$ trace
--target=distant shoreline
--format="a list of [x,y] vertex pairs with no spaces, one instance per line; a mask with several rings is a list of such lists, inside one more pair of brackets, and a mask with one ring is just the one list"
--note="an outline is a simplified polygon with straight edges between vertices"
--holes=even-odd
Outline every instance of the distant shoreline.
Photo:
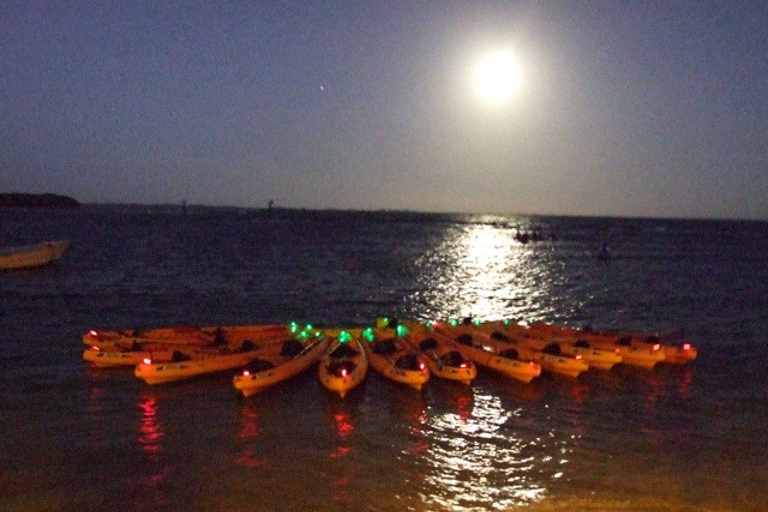
[[14,193],[0,193],[0,207],[21,207],[44,208],[52,207],[75,208],[80,206],[79,202],[73,198],[61,195],[48,193],[40,194]]

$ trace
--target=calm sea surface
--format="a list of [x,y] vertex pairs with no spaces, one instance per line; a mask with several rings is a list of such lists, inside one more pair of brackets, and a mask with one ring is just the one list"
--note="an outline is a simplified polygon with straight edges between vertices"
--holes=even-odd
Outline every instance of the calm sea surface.
[[[382,212],[199,209],[85,206],[75,210],[0,209],[0,247],[66,237],[73,243],[57,266],[0,275],[0,506],[5,511],[592,511],[768,511],[768,292],[768,222],[450,215]],[[386,381],[374,373],[343,401],[320,386],[314,369],[250,399],[237,395],[227,375],[152,387],[133,377],[132,369],[97,370],[82,361],[82,335],[89,329],[301,321],[324,325],[365,325],[382,315],[419,319],[471,316],[485,319],[532,318],[582,326],[668,331],[682,329],[699,349],[699,359],[685,367],[662,365],[649,372],[618,366],[608,373],[591,370],[574,380],[546,374],[526,385],[485,372],[469,387],[432,379],[421,393]],[[536,229],[557,239],[522,244],[514,239],[517,230]],[[613,259],[600,262],[593,254],[604,239],[614,247]]]

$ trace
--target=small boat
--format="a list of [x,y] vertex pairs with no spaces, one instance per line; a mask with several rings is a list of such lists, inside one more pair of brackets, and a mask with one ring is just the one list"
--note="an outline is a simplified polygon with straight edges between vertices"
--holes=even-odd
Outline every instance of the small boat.
[[22,246],[4,248],[0,249],[0,270],[14,270],[29,269],[44,266],[53,263],[60,259],[64,252],[69,246],[69,240],[63,239],[61,240],[47,241],[37,244]]
[[597,259],[605,261],[611,259],[611,249],[606,240],[601,245],[600,250],[596,251],[595,255]]
[[256,342],[245,339],[237,349],[226,346],[215,348],[187,348],[183,351],[178,349],[174,351],[174,358],[171,362],[163,361],[158,362],[151,359],[146,359],[135,367],[134,372],[135,376],[150,384],[157,384],[182,380],[209,374],[238,369],[246,366],[252,361],[261,357],[265,352],[269,353],[274,349],[273,345],[282,346],[285,339],[285,335],[275,338]]
[[297,333],[306,328],[311,330],[311,326],[302,326],[294,322],[286,324],[260,324],[237,326],[178,326],[148,329],[104,330],[91,330],[84,334],[82,339],[83,343],[89,346],[108,350],[117,348],[134,348],[138,345],[153,344],[162,344],[178,346],[199,347],[224,347],[236,348],[246,341],[256,342],[273,339]]
[[522,340],[496,329],[484,327],[482,323],[466,319],[462,322],[452,321],[450,325],[456,333],[463,333],[476,336],[482,345],[489,346],[498,352],[514,356],[514,358],[526,361],[534,361],[540,364],[543,370],[547,372],[574,378],[589,369],[588,365],[582,360],[581,356],[569,356],[559,353],[541,351],[526,345]]
[[174,360],[174,352],[179,352],[173,347],[168,345],[158,344],[143,344],[132,347],[127,347],[101,348],[97,346],[92,346],[85,349],[83,353],[83,359],[98,367],[135,366],[142,363],[145,359],[149,359],[155,362],[169,362]]
[[387,319],[377,319],[377,331],[388,328],[393,329],[396,335],[414,349],[420,351],[431,375],[444,379],[454,381],[469,385],[477,377],[477,367],[472,361],[465,357],[446,340],[435,336],[434,333],[421,324],[413,324],[410,328],[403,324],[396,324]]
[[606,331],[597,331],[596,334],[614,338],[617,344],[623,346],[630,346],[636,349],[655,351],[660,350],[665,354],[661,362],[673,364],[684,364],[694,360],[698,354],[697,350],[691,342],[683,340],[683,333],[675,332],[664,334],[645,332],[627,331],[610,330]]
[[385,377],[395,382],[404,384],[420,392],[425,383],[429,380],[430,374],[426,364],[419,352],[392,333],[377,332],[374,328],[367,328],[362,331],[361,341],[368,357],[371,367]]
[[495,332],[499,332],[506,336],[516,339],[517,343],[532,349],[555,355],[563,355],[571,357],[579,357],[591,369],[610,370],[617,364],[622,362],[622,358],[616,349],[612,350],[601,350],[584,346],[583,343],[565,340],[549,339],[532,334],[525,326],[513,323],[508,320],[484,322],[479,326],[493,337]]
[[342,399],[353,389],[363,382],[368,372],[369,364],[366,353],[358,337],[353,336],[349,331],[341,330],[328,343],[327,352],[321,356],[318,368],[318,376],[321,383],[326,389],[339,394]]
[[678,345],[674,345],[665,343],[661,344],[665,354],[664,363],[683,365],[697,358],[698,352],[696,348],[691,343],[686,341]]
[[242,351],[242,347],[264,341],[297,335],[301,330],[312,326],[301,327],[298,323],[293,322],[289,324],[259,324],[248,326],[202,327],[190,327],[186,326],[154,329],[146,331],[133,330],[123,331],[90,331],[83,336],[83,341],[90,344],[83,352],[83,359],[98,367],[135,366],[149,360],[155,363],[170,362],[180,362],[199,353],[220,354],[227,349],[234,352]]
[[555,326],[551,324],[536,322],[529,325],[532,332],[553,342],[563,342],[572,343],[583,348],[592,348],[607,351],[613,350],[622,357],[622,364],[642,369],[653,369],[656,364],[665,360],[666,355],[660,343],[633,344],[631,337],[586,330]]
[[305,370],[318,361],[327,348],[327,341],[321,331],[314,334],[303,331],[295,337],[286,340],[281,344],[272,343],[266,346],[257,359],[252,360],[241,372],[233,377],[233,386],[247,398],[277,383],[292,377]]
[[579,357],[587,364],[590,369],[594,368],[598,370],[609,371],[616,365],[624,361],[619,350],[602,350],[590,347],[578,341],[571,343],[554,341],[534,338],[528,338],[525,342],[530,346],[545,353],[556,354],[563,354],[574,357]]
[[552,345],[548,345],[548,350],[540,350],[527,345],[524,340],[520,340],[509,336],[500,331],[496,330],[489,335],[490,340],[488,342],[501,351],[512,350],[516,350],[520,359],[535,361],[539,363],[544,371],[574,378],[589,369],[587,363],[583,360],[582,356],[577,354],[572,356],[563,354],[558,347]]
[[513,349],[499,350],[496,344],[487,343],[488,336],[455,331],[453,327],[449,324],[441,322],[432,321],[425,324],[428,328],[433,330],[437,336],[442,336],[449,340],[462,355],[477,364],[524,383],[529,383],[541,374],[542,368],[538,362],[520,359],[518,352]]

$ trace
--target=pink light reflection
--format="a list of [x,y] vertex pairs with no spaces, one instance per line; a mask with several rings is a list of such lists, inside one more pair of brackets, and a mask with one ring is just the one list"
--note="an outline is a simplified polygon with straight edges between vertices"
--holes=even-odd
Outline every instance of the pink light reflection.
[[329,459],[336,459],[345,457],[351,452],[351,448],[347,445],[346,440],[354,431],[355,427],[348,412],[344,411],[345,412],[336,412],[333,416],[335,429],[340,442],[336,449],[329,454]]
[[268,460],[267,457],[259,454],[257,441],[260,433],[258,423],[259,417],[258,410],[251,408],[243,408],[241,411],[241,428],[237,436],[239,441],[243,443],[242,452],[236,457],[236,463],[242,466],[251,468],[264,466]]
[[165,434],[159,421],[158,416],[158,406],[157,399],[153,397],[144,397],[139,406],[142,411],[140,421],[138,442],[144,452],[156,458],[162,452],[162,445],[161,441]]

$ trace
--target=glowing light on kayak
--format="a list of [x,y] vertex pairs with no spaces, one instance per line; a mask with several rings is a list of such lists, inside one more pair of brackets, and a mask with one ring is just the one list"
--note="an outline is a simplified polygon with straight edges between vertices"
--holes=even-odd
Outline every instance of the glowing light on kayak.
[[143,361],[143,363],[147,365],[151,365],[152,364],[152,360],[149,358],[144,358]]

